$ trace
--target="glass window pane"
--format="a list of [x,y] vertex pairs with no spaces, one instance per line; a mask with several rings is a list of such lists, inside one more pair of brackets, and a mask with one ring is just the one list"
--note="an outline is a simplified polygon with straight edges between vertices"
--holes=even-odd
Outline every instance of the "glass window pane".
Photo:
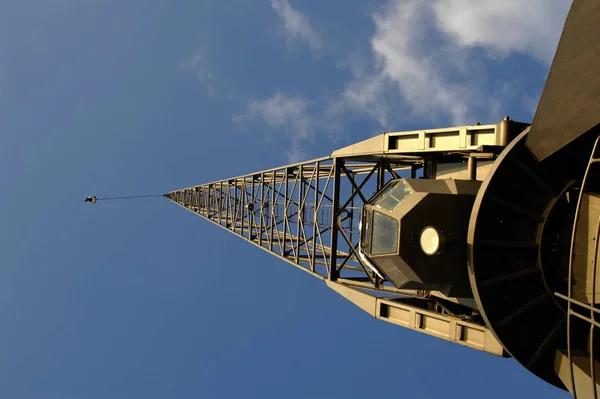
[[393,181],[388,184],[380,191],[373,196],[369,201],[370,204],[375,204],[380,201],[382,197],[386,195],[397,183],[397,181]]
[[377,204],[378,207],[388,210],[392,210],[398,205],[400,201],[393,196],[389,195],[391,196],[386,196],[381,198],[381,199]]
[[398,243],[399,225],[397,220],[378,212],[374,212],[373,219],[373,232],[371,246],[371,254],[376,255],[395,253],[397,248]]
[[390,211],[397,207],[406,197],[412,193],[412,191],[403,179],[396,184],[391,186],[376,203],[377,206]]
[[361,247],[366,251],[368,251],[370,246],[371,226],[371,212],[367,210],[363,210],[362,233],[362,238]]

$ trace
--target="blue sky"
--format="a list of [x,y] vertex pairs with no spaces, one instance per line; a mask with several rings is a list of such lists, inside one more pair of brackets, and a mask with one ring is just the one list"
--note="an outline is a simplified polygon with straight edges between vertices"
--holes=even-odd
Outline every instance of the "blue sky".
[[470,0],[294,1],[201,0],[189,1],[0,0],[0,166],[3,170],[0,242],[0,398],[292,398],[305,399],[387,397],[426,398],[456,394],[469,398],[541,397],[564,398],[569,396],[545,384],[514,363],[373,320],[315,280],[161,198],[84,205],[84,196],[153,194],[327,154],[337,148],[384,131],[497,121],[506,115],[530,122],[569,6],[567,1]]

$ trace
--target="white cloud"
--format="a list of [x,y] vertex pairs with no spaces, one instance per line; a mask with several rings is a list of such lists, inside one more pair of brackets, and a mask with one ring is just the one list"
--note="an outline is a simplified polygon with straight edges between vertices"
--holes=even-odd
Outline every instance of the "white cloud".
[[377,121],[382,126],[387,126],[389,122],[388,117],[390,107],[386,99],[385,90],[387,83],[385,77],[380,74],[361,75],[363,74],[354,76],[356,77],[347,84],[339,100],[332,103],[329,108],[329,112],[334,115],[339,115],[349,110],[357,110]]
[[437,25],[440,30],[452,37],[456,44],[463,47],[472,47],[479,46],[505,55],[511,52],[520,52],[531,55],[541,62],[549,64],[552,60],[564,21],[571,2],[567,0],[508,0],[500,1],[486,0],[438,0],[433,2],[432,6],[435,13]]
[[[408,119],[427,120],[431,126],[470,124],[480,121],[484,123],[502,119],[507,105],[515,105],[533,116],[539,93],[526,92],[527,76],[505,73],[497,74],[498,67],[506,66],[504,58],[515,53],[529,56],[547,69],[551,61],[569,5],[567,1],[555,0],[506,0],[502,3],[495,0],[389,0],[372,18],[375,30],[369,39],[370,54],[351,54],[337,65],[350,70],[351,77],[326,109],[316,107],[303,97],[278,92],[267,98],[248,102],[244,119],[260,120],[282,134],[286,144],[288,158],[293,162],[304,158],[302,151],[306,144],[314,142],[316,129],[334,135],[344,123],[352,115],[366,116],[379,124],[382,130],[394,130],[402,127],[397,124]],[[314,48],[320,45],[320,41],[305,16],[292,8],[287,0],[272,0],[272,6],[282,18],[289,40],[304,40]]]
[[214,91],[213,76],[211,69],[208,64],[205,57],[201,54],[197,54],[186,60],[182,63],[182,67],[188,71],[192,71],[201,82],[205,85],[207,90],[209,94],[213,94]]
[[314,137],[314,121],[308,109],[311,104],[303,97],[288,95],[278,92],[271,97],[261,100],[255,100],[248,103],[247,110],[245,118],[252,119],[260,119],[269,125],[280,130],[285,135],[290,139],[292,145],[285,151],[291,163],[302,160],[304,157],[301,147],[304,141],[312,141]]
[[[347,84],[340,98],[331,108],[335,113],[358,111],[375,119],[385,128],[390,121],[393,99],[400,97],[405,106],[403,116],[424,117],[436,120],[447,119],[454,124],[472,123],[481,117],[485,119],[501,107],[499,95],[515,96],[514,91],[505,90],[507,86],[515,87],[514,82],[495,82],[498,92],[493,96],[483,94],[488,75],[481,66],[484,61],[497,60],[514,52],[525,53],[547,66],[551,61],[569,5],[565,0],[507,0],[500,2],[496,0],[390,0],[382,10],[373,16],[375,32],[371,39],[371,68],[365,70],[361,63],[350,58],[349,63],[354,77]],[[478,47],[485,50],[484,56],[474,56],[472,50]]]
[[295,40],[306,41],[314,52],[322,47],[322,42],[319,34],[315,31],[306,15],[294,9],[291,5],[288,0],[272,0],[271,3],[272,8],[277,12],[283,23],[283,26],[289,43]]

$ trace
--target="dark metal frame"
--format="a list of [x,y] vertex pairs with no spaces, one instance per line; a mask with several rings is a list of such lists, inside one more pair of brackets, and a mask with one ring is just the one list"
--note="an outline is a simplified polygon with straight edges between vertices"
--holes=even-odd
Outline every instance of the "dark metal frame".
[[412,171],[413,176],[421,165],[422,159],[414,157],[363,157],[352,158],[328,157],[249,174],[170,192],[166,195],[170,200],[320,279],[335,281],[352,287],[394,294],[408,294],[414,291],[397,289],[384,281],[363,263],[357,253],[360,237],[358,227],[363,205],[390,180],[400,178],[400,170]]
[[[598,261],[597,256],[594,260],[592,268],[592,274],[593,278],[592,282],[591,303],[587,304],[577,300],[572,297],[573,277],[573,263],[575,255],[575,244],[576,232],[580,215],[582,200],[587,187],[588,179],[592,165],[600,162],[600,137],[598,137],[595,142],[583,179],[579,193],[574,219],[570,249],[568,281],[568,293],[566,296],[558,292],[554,294],[567,302],[567,357],[569,362],[571,381],[573,399],[577,399],[577,387],[574,375],[574,365],[572,349],[571,324],[571,318],[575,317],[589,323],[589,341],[590,369],[593,398],[598,399],[598,395],[596,383],[596,372],[594,350],[594,337],[596,328],[600,328],[600,310],[595,302],[596,288],[596,274]],[[595,236],[600,238],[600,218],[596,225]],[[598,254],[598,239],[595,242],[594,254]],[[580,312],[584,309],[590,312],[588,317]]]

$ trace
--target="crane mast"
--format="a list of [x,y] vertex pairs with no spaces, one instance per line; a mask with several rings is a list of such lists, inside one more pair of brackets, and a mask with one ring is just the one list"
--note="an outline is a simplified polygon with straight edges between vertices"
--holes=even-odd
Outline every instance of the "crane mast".
[[528,125],[511,121],[507,118],[497,124],[453,127],[420,131],[386,133],[333,152],[330,156],[203,184],[169,192],[166,196],[173,202],[321,280],[329,287],[375,318],[500,356],[506,356],[505,351],[482,321],[472,297],[454,297],[425,285],[411,289],[394,286],[369,261],[360,250],[361,240],[361,216],[364,205],[388,184],[402,177],[428,179],[456,177],[462,180],[480,180],[511,137],[523,130]]
[[[600,280],[597,265],[600,254],[600,27],[600,3],[596,0],[573,0],[532,125],[505,119],[495,124],[385,133],[340,149],[326,157],[177,190],[164,194],[169,200],[325,282],[327,286],[375,318],[501,357],[511,357],[539,378],[580,398],[600,398],[600,339],[597,331],[600,327]],[[85,200],[94,203],[96,196]]]

